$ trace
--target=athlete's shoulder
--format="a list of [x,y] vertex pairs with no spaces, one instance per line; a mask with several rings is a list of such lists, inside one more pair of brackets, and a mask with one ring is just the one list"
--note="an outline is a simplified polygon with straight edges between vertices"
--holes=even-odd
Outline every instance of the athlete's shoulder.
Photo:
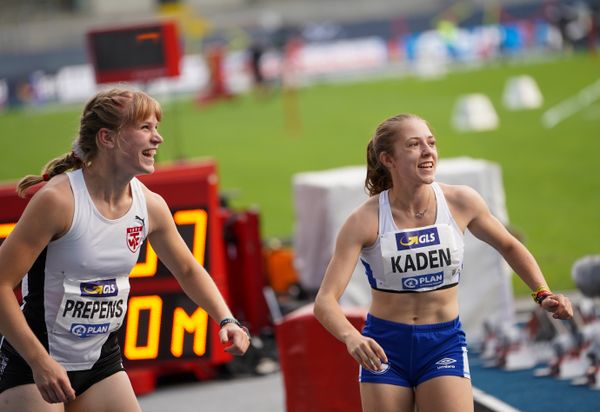
[[379,198],[380,194],[370,196],[370,197],[362,203],[350,214],[350,218],[361,220],[378,219],[379,205]]
[[[33,194],[21,218],[24,222],[34,223],[35,230],[42,230],[42,227],[57,236],[65,232],[70,226],[74,211],[74,199],[68,177],[64,173],[54,177]],[[24,227],[30,227],[26,223]]]
[[159,194],[151,190],[142,184],[142,192],[143,192],[149,217],[150,217],[149,232],[152,232],[162,227],[172,219],[170,208],[164,198]]
[[73,193],[68,176],[64,173],[53,177],[34,193],[30,201],[31,202],[38,202],[43,204],[47,207],[68,207],[73,205]]
[[340,231],[341,236],[349,239],[353,239],[358,243],[365,245],[371,244],[375,241],[378,231],[378,221],[379,199],[379,195],[375,195],[370,197],[350,213]]
[[145,185],[140,181],[138,180],[141,189],[146,201],[149,208],[160,207],[166,207],[166,202],[163,197],[159,194],[151,190]]
[[470,205],[472,205],[474,201],[477,202],[481,201],[482,197],[476,190],[469,186],[465,185],[453,185],[441,183],[437,183],[442,191],[447,202],[452,204],[457,207],[464,207]]
[[486,212],[488,208],[484,199],[474,188],[466,185],[453,185],[439,184],[442,190],[447,203],[457,223],[462,227],[466,227],[473,217]]

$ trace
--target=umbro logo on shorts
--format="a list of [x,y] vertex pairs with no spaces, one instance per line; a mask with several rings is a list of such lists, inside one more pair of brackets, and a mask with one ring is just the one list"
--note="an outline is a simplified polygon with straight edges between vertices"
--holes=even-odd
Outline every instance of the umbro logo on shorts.
[[439,369],[444,369],[451,368],[455,368],[455,365],[452,365],[457,362],[455,359],[449,358],[444,358],[434,363],[439,366],[436,368]]

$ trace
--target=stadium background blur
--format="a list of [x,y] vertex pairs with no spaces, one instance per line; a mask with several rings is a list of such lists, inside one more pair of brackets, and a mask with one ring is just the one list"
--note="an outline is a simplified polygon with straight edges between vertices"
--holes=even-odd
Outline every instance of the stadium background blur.
[[[235,206],[260,208],[264,238],[290,239],[294,231],[291,179],[295,173],[364,163],[364,146],[376,124],[384,117],[402,111],[417,112],[430,120],[440,138],[441,157],[470,156],[498,162],[502,167],[510,223],[537,256],[552,285],[558,289],[571,289],[570,268],[576,258],[596,251],[598,222],[598,184],[596,167],[598,110],[594,97],[573,115],[554,127],[544,127],[541,120],[547,110],[570,99],[597,79],[598,63],[596,56],[598,3],[538,1],[462,1],[376,2],[214,1],[160,2],[145,0],[129,1],[2,1],[0,33],[0,131],[3,148],[0,180],[14,180],[25,174],[36,172],[47,159],[64,151],[76,132],[78,108],[96,89],[85,43],[85,32],[91,29],[143,22],[166,16],[180,21],[184,58],[181,78],[155,80],[139,86],[160,98],[166,110],[162,130],[166,140],[158,156],[161,162],[208,156],[217,159],[223,192]],[[267,77],[275,86],[280,72],[283,43],[292,35],[301,37],[307,49],[296,108],[288,109],[281,93],[273,92],[263,100],[247,93],[253,83],[247,67],[247,49],[256,38],[266,45],[263,67]],[[499,113],[499,128],[481,133],[462,133],[451,127],[451,115],[458,96],[475,92],[487,94]],[[196,97],[208,87],[210,75],[204,57],[214,44],[227,45],[226,69],[228,86],[239,98],[199,108]],[[513,112],[502,107],[502,90],[509,77],[523,74],[531,75],[538,83],[545,101],[541,109]],[[541,207],[532,207],[532,192]],[[516,282],[516,294],[526,290]],[[22,151],[24,139],[28,149],[26,157]]]
[[[579,257],[599,253],[597,235],[600,231],[599,127],[600,123],[600,94],[598,48],[599,1],[493,0],[452,1],[438,0],[403,1],[227,0],[152,1],[80,0],[2,0],[0,7],[0,180],[13,181],[28,173],[37,173],[46,160],[65,152],[76,132],[81,104],[97,90],[85,40],[86,31],[166,19],[178,21],[184,54],[181,77],[133,84],[160,99],[165,113],[161,131],[166,140],[158,155],[160,165],[206,157],[214,158],[218,166],[222,199],[233,208],[253,208],[260,212],[261,234],[266,248],[293,244],[295,224],[292,178],[301,172],[364,164],[365,145],[376,125],[384,118],[403,111],[415,112],[430,120],[438,136],[441,158],[465,156],[493,161],[501,166],[510,226],[538,259],[553,289],[570,291],[575,288],[570,269]],[[458,130],[451,120],[459,98],[473,92],[488,96],[499,117],[498,127],[482,131]],[[534,78],[543,96],[543,106],[528,110],[511,110],[502,103],[507,80],[523,74]],[[211,89],[210,54],[217,48],[225,51],[223,65],[228,95],[203,101]],[[292,39],[302,41],[302,60],[291,88],[283,83],[286,49]],[[250,47],[258,42],[263,48],[264,90],[256,90],[249,68]],[[514,284],[516,296],[527,296],[527,289],[517,280]]]

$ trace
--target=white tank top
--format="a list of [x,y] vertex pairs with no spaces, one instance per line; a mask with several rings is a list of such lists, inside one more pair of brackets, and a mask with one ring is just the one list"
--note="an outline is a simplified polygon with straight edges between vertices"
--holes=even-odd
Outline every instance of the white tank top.
[[[33,305],[43,311],[49,354],[68,370],[82,370],[91,368],[101,355],[102,347],[109,337],[116,339],[116,333],[124,321],[129,291],[128,275],[138,260],[140,247],[147,235],[148,217],[146,202],[141,183],[135,177],[130,184],[133,200],[129,211],[122,217],[112,220],[103,217],[95,206],[87,190],[81,169],[67,173],[74,196],[74,213],[71,227],[64,236],[48,244],[45,256],[45,263],[33,266],[44,271],[43,275],[29,273],[23,283],[24,306]],[[43,290],[27,298],[29,288],[40,288],[39,282]],[[43,294],[43,305],[39,300]],[[31,279],[37,279],[34,284]]]
[[451,287],[458,284],[463,263],[464,247],[463,234],[452,216],[442,191],[437,183],[433,181],[432,186],[436,200],[436,220],[433,225],[422,227],[402,229],[397,228],[392,217],[387,190],[379,193],[379,233],[375,244],[361,250],[360,260],[364,266],[369,283],[373,289],[388,292],[424,292]]

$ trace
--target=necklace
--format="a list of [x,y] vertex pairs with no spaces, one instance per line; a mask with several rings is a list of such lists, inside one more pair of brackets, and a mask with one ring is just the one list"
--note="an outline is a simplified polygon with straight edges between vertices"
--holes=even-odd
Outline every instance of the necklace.
[[424,216],[427,212],[429,208],[429,206],[431,195],[431,190],[430,190],[425,209],[421,211],[416,211],[415,213],[415,217],[418,219],[420,219],[424,217]]

